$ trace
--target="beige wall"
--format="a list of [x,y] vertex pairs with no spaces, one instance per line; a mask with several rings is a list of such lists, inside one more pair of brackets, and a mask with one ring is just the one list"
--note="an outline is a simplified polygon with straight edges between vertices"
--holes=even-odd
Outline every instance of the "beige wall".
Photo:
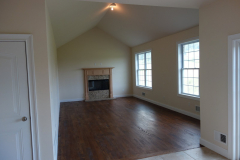
[[[189,112],[194,114],[199,115],[199,113],[195,111],[195,105],[199,105],[199,101],[184,98],[177,96],[178,92],[178,84],[177,61],[177,42],[183,41],[192,38],[199,37],[199,27],[195,27],[188,30],[163,38],[137,46],[132,48],[132,64],[133,72],[132,70],[133,82],[133,94],[148,99],[167,105]],[[152,90],[148,90],[136,87],[135,65],[135,53],[138,53],[142,51],[149,50],[147,49],[152,49],[152,60],[153,88]],[[144,96],[142,96],[141,92],[145,92],[147,94]]]
[[94,28],[59,48],[58,49],[58,57],[59,75],[60,97],[60,101],[69,100],[78,100],[84,98],[84,83],[83,72],[82,68],[92,68],[111,67],[115,67],[113,70],[113,96],[119,96],[132,94],[131,75],[131,57],[130,48],[116,39],[101,30],[97,28]]
[[0,34],[33,34],[34,53],[35,63],[36,85],[37,98],[38,118],[39,123],[40,155],[42,160],[52,160],[53,158],[52,131],[51,121],[50,97],[49,88],[48,62],[47,46],[46,29],[45,3],[45,0],[23,0],[19,1],[13,0],[0,0]]
[[48,57],[49,73],[50,93],[51,110],[52,128],[52,137],[54,149],[54,160],[57,160],[58,142],[58,137],[59,117],[59,112],[60,108],[59,93],[58,74],[57,55],[57,50],[53,33],[51,22],[48,12],[47,7],[46,8],[46,17],[47,37]]
[[215,141],[214,140],[214,130],[219,131],[225,134],[228,134],[228,36],[234,34],[240,33],[240,0],[219,0],[214,3],[210,5],[200,8],[200,34],[201,48],[200,46],[201,54],[200,58],[201,60],[201,68],[200,73],[201,77],[200,82],[201,101],[200,99],[201,107],[201,137],[206,140],[219,146],[227,150],[227,145],[223,145]]

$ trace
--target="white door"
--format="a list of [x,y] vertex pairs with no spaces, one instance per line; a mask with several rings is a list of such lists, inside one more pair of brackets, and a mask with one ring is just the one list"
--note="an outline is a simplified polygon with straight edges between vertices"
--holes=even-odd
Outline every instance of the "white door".
[[30,125],[29,99],[28,94],[28,85],[27,72],[25,46],[25,42],[0,42],[0,160],[32,160],[31,134]]

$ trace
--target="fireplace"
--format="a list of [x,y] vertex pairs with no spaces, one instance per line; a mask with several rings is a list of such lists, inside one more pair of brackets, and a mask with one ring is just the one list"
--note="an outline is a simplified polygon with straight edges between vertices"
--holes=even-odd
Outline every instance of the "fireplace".
[[102,79],[100,80],[88,80],[88,85],[89,91],[105,90],[109,90],[109,79]]
[[112,69],[114,68],[84,68],[83,71],[84,69],[85,88],[85,101],[104,100],[109,99],[113,99],[112,88]]

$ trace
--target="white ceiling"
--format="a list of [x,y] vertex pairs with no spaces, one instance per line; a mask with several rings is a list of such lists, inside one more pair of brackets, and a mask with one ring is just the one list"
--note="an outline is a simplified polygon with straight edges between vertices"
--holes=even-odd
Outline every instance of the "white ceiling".
[[198,9],[202,6],[212,2],[216,0],[80,0],[78,1],[101,2],[115,3],[128,4],[140,5],[155,6],[169,7],[184,8],[189,8]]
[[[172,8],[167,7],[149,6],[118,4],[114,11],[109,10],[109,3],[93,2],[87,2],[72,0],[47,0],[47,4],[57,46],[58,47],[63,45],[89,30],[95,27],[98,27],[129,46],[135,46],[150,41],[175,33],[198,25],[199,21],[199,16],[198,9]],[[190,0],[193,1],[205,1],[203,0]],[[179,1],[186,1],[184,0],[176,0]]]
[[103,30],[128,45],[132,47],[141,44],[173,34],[180,31],[199,25],[199,13],[197,9],[170,8],[164,7],[151,6],[129,5],[118,4],[118,8],[113,11],[108,11],[102,19],[98,24],[97,27]]
[[47,0],[47,4],[49,13],[51,20],[52,25],[56,43],[57,47],[59,47],[68,42],[72,40],[90,29],[94,28],[102,18],[105,14],[108,9],[109,4],[107,3],[89,2],[82,2],[71,0]]

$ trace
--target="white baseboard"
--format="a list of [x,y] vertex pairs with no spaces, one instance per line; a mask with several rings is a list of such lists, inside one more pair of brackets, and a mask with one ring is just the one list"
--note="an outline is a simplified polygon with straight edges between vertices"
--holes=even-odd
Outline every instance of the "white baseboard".
[[85,99],[83,98],[79,98],[81,99],[68,99],[59,101],[62,103],[63,102],[69,102],[82,101]]
[[115,95],[112,97],[116,98],[127,97],[132,97],[134,95],[130,94],[125,94],[127,95]]
[[55,156],[54,160],[57,160],[58,158],[58,141],[59,129],[59,125],[60,111],[60,101],[58,100],[59,103],[58,108],[59,106],[58,111],[58,117],[57,130],[56,142],[55,147],[56,151],[55,152]]
[[210,141],[206,141],[205,139],[200,138],[200,144],[210,149],[211,150],[212,150],[217,153],[227,158],[229,158],[228,154],[228,150],[222,148],[214,144],[209,142]]
[[[70,102],[81,101],[85,100],[85,98],[82,98],[78,99],[70,99],[62,100],[59,102]],[[129,94],[125,94],[127,95],[115,95],[112,97],[117,98],[126,97],[130,97],[133,95]]]
[[141,97],[136,95],[132,95],[135,97],[143,100],[157,105],[171,110],[178,112],[185,115],[189,116],[193,118],[198,119],[200,120],[200,116],[189,112],[188,111],[184,111],[184,110],[173,107],[168,105],[164,104],[151,100],[147,98]]

